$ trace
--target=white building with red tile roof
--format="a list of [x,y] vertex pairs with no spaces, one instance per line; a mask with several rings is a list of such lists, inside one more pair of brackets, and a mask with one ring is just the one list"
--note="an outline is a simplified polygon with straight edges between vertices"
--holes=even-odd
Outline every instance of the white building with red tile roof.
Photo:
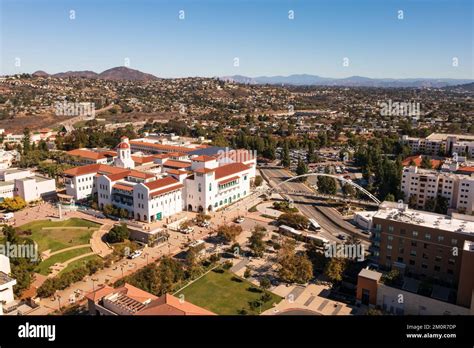
[[[173,215],[183,210],[202,212],[216,211],[237,201],[250,194],[251,180],[255,177],[256,159],[248,150],[237,150],[221,151],[221,148],[211,149],[210,154],[191,154],[196,148],[195,144],[187,144],[188,147],[137,140],[130,141],[126,138],[122,138],[122,142],[117,147],[118,156],[114,161],[115,166],[97,163],[65,170],[66,192],[76,200],[84,199],[97,193],[98,204],[101,209],[108,205],[127,211],[129,217],[140,221],[151,222]],[[136,150],[155,153],[148,156],[140,157],[147,166],[141,165],[139,170],[134,170],[134,165],[137,161],[137,157],[131,155],[131,151],[140,141],[160,151],[150,151],[150,148],[136,148]],[[91,157],[97,157],[105,152],[97,152],[89,151],[95,155],[85,154]]]
[[184,186],[180,181],[171,176],[167,176],[163,178],[156,178],[154,175],[135,171],[130,171],[127,173],[123,173],[99,176],[97,180],[97,194],[99,207],[102,209],[108,205],[112,205],[120,209],[125,209],[128,213],[129,218],[146,222],[151,222],[171,216],[183,210],[182,193]]
[[224,207],[246,196],[250,193],[250,180],[252,171],[250,166],[240,163],[231,163],[220,166],[217,158],[203,160],[199,158],[196,160],[192,159],[192,175],[186,179],[186,190],[185,194],[186,210],[190,211],[207,212],[214,211]]

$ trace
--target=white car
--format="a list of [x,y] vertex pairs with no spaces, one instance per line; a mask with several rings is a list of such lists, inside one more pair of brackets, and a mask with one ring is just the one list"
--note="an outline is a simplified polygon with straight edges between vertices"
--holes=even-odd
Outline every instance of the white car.
[[244,222],[245,219],[243,217],[239,217],[234,220],[234,221],[239,224]]
[[191,233],[195,230],[194,229],[193,227],[186,227],[188,228],[184,228],[180,229],[180,232],[187,234]]
[[129,259],[134,259],[140,256],[141,256],[142,252],[141,250],[136,250],[136,251],[129,255]]
[[204,221],[200,223],[199,226],[202,227],[206,227],[206,228],[210,226],[210,222],[208,221]]

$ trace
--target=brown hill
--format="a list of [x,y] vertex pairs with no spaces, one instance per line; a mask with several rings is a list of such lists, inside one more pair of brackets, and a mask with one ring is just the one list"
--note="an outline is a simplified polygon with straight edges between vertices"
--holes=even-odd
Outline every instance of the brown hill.
[[37,71],[32,74],[33,76],[42,77],[47,77],[50,75],[44,71],[39,70]]
[[142,81],[146,81],[159,80],[156,76],[142,72],[122,66],[121,67],[117,67],[106,70],[99,74],[97,78],[101,79],[112,80],[121,80]]
[[66,71],[68,72],[63,72],[52,75],[53,77],[60,78],[76,77],[77,78],[97,78],[98,74],[92,71]]

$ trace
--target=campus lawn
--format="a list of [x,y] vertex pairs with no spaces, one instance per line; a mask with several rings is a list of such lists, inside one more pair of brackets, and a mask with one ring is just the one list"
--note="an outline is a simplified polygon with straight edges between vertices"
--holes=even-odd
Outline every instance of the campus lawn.
[[88,261],[92,260],[101,259],[98,255],[90,255],[72,262],[65,268],[59,272],[59,275],[66,272],[72,271],[85,265]]
[[[72,218],[64,221],[57,221],[41,220],[28,223],[17,228],[17,231],[22,231],[31,230],[32,234],[33,235],[27,236],[35,241],[38,245],[39,251],[42,252],[49,249],[53,252],[65,248],[77,245],[88,244],[93,232],[99,228],[99,224],[89,221],[77,218]],[[46,229],[51,227],[56,229]]]
[[[240,278],[228,271],[218,269],[211,271],[203,277],[181,290],[177,296],[183,294],[185,299],[194,304],[207,309],[219,315],[238,315],[242,309],[246,310],[248,314],[257,315],[260,313],[259,307],[255,311],[249,306],[249,302],[259,300],[265,291],[257,288],[252,284],[244,279]],[[272,298],[262,305],[261,312],[265,311],[272,307],[274,303],[279,303],[282,298],[270,292],[266,291]]]
[[[82,247],[84,248],[79,248],[66,251],[56,254],[48,258],[40,263],[35,271],[41,274],[46,275],[50,273],[48,268],[57,263],[62,263],[70,259],[78,256],[84,254],[91,252],[91,247]],[[76,260],[79,261],[81,260]]]

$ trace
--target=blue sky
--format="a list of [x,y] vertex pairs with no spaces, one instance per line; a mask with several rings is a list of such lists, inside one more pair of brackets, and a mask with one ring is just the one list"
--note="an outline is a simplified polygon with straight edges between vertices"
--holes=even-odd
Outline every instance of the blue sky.
[[[125,58],[129,59],[130,67],[162,77],[242,75],[251,76],[305,73],[329,77],[344,77],[356,75],[378,78],[385,77],[397,78],[418,77],[449,78],[474,78],[474,51],[473,44],[473,0],[187,0],[1,0],[1,19],[0,46],[1,74],[44,70],[50,73],[71,70],[92,70],[98,72],[125,64]],[[185,10],[185,20],[179,20],[179,10]],[[397,19],[399,9],[404,12],[404,20]],[[349,58],[349,67],[342,66],[344,57]],[[459,66],[453,67],[453,57],[458,58]],[[22,60],[19,68],[15,66],[15,58]],[[294,11],[294,19],[290,20],[288,16],[290,10]],[[75,12],[75,19],[69,19],[71,9]],[[239,57],[239,67],[234,66],[235,57]]]

